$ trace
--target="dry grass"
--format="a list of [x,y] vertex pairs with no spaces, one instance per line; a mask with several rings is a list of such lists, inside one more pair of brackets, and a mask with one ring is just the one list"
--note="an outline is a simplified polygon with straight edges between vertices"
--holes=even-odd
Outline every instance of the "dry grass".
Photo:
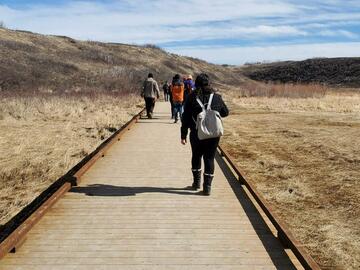
[[247,96],[242,94],[242,90],[238,91],[233,89],[227,92],[228,99],[233,103],[243,108],[250,109],[258,109],[267,111],[288,112],[292,112],[296,111],[301,112],[323,112],[346,113],[358,113],[360,110],[360,96],[358,92],[351,91],[345,92],[337,92],[333,90],[326,90],[323,95],[311,94],[311,88],[309,89],[304,86],[302,87],[298,86],[297,89],[306,89],[305,91],[310,94],[306,98],[293,97],[301,95],[296,94],[273,96],[262,96],[264,95],[254,96],[251,95]]
[[98,93],[76,94],[72,93],[60,95],[8,96],[2,96],[0,106],[0,224],[4,224],[8,220],[54,181],[99,145],[103,139],[107,137],[126,122],[141,109],[136,106],[140,101],[138,97],[130,95],[125,95]]
[[242,98],[237,90],[227,92],[226,98],[231,106],[231,116],[225,120],[227,132],[222,142],[234,157],[248,179],[253,181],[269,202],[273,204],[278,214],[288,223],[298,239],[302,242],[324,269],[360,269],[360,263],[360,144],[360,95],[354,92],[344,93],[337,93],[330,91],[322,98],[274,98],[260,97]]
[[262,83],[251,81],[249,81],[242,84],[240,88],[236,91],[239,96],[244,97],[276,97],[299,98],[317,98],[324,97],[328,89],[324,85],[316,84],[288,84]]

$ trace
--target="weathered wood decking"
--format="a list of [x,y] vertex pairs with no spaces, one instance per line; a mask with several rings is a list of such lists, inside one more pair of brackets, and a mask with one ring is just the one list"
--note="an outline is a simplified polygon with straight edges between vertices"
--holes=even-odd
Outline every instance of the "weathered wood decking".
[[280,244],[267,227],[260,215],[223,161],[218,157],[212,194],[209,198],[185,188],[191,184],[190,157],[190,146],[181,146],[179,136],[180,124],[173,124],[170,117],[168,104],[158,102],[154,120],[142,119],[110,149],[105,157],[101,159],[84,175],[80,186],[74,188],[62,198],[30,232],[25,243],[17,253],[7,255],[0,263],[0,270],[21,269],[27,270],[76,269],[137,269],[209,269],[296,269]]

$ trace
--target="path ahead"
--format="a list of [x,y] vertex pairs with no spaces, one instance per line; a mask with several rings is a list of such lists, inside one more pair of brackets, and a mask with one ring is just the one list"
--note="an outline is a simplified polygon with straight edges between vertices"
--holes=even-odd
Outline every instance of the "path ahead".
[[155,119],[150,120],[146,119],[141,120],[112,147],[105,157],[99,160],[83,177],[79,187],[74,188],[61,199],[30,232],[25,243],[17,253],[7,255],[0,263],[0,270],[21,269],[27,270],[108,269],[159,269],[163,270],[180,269],[202,269],[206,270],[219,269],[295,269],[279,242],[271,233],[242,189],[219,157],[217,161],[213,191],[211,197],[205,197],[185,188],[191,184],[190,157],[190,145],[185,147],[180,144],[179,133],[180,125],[172,123],[169,116],[169,108],[167,103],[156,103]]

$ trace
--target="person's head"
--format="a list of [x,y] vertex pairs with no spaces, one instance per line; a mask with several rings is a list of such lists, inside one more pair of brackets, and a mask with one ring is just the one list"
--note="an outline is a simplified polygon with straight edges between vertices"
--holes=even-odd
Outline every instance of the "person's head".
[[210,83],[208,75],[204,73],[199,74],[196,78],[195,83],[195,87],[198,89],[203,89],[211,85],[210,84]]
[[153,74],[151,73],[149,73],[148,76],[148,78],[153,78]]
[[177,74],[174,76],[174,80],[180,80],[180,76],[181,75]]
[[191,76],[190,74],[187,76],[187,80],[193,80],[192,74]]

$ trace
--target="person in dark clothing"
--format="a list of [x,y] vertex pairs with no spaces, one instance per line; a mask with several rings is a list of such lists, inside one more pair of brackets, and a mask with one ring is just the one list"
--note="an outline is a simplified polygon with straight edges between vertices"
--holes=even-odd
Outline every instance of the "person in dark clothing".
[[195,86],[194,82],[193,81],[192,75],[188,75],[186,80],[184,80],[184,101],[185,101],[188,95],[194,90]]
[[167,101],[169,101],[170,87],[170,86],[168,82],[165,82],[163,85],[164,96],[164,100]]
[[171,115],[172,115],[171,119],[175,119],[174,112],[174,104],[172,96],[172,90],[170,86],[169,88],[169,101],[171,105]]
[[203,110],[196,100],[197,96],[206,108],[211,94],[214,93],[213,100],[211,104],[211,109],[219,112],[222,118],[228,116],[229,111],[220,94],[217,94],[210,84],[208,76],[205,73],[198,75],[195,81],[195,90],[187,98],[185,102],[183,116],[182,114],[181,142],[184,146],[187,142],[188,129],[190,129],[190,141],[192,152],[192,157],[191,161],[193,177],[193,181],[192,188],[196,190],[200,188],[201,178],[201,160],[203,157],[204,163],[204,171],[203,194],[206,195],[210,195],[211,191],[211,186],[214,175],[214,162],[216,150],[220,141],[220,137],[202,140],[199,140],[197,133],[196,124],[197,115]]

